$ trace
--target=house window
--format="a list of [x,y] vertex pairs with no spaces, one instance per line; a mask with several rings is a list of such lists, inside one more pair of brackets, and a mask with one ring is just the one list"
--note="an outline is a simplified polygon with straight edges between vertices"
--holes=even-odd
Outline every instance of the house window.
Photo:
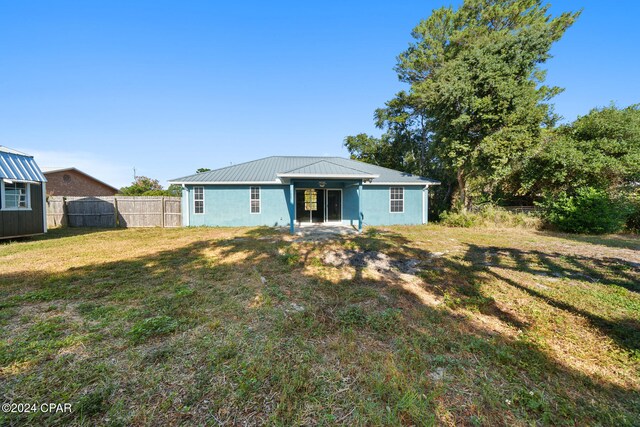
[[260,188],[261,187],[250,187],[250,212],[253,214],[259,214],[261,211]]
[[404,187],[390,187],[390,213],[404,213]]
[[197,214],[203,214],[204,212],[204,187],[200,186],[196,186],[198,187],[194,187],[194,213]]
[[2,208],[5,209],[29,209],[29,183],[14,182],[10,183],[4,181],[3,185],[4,189]]

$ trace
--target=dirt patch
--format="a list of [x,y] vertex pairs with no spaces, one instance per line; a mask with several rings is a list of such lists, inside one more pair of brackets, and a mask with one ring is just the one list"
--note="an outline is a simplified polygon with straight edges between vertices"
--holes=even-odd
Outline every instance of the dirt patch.
[[394,270],[400,271],[402,273],[416,275],[420,270],[418,267],[421,261],[417,259],[410,259],[396,260],[381,252],[371,251],[344,250],[342,251],[332,251],[328,252],[323,256],[322,260],[324,264],[336,267],[347,266],[351,266],[355,268],[366,268],[381,272],[388,272]]

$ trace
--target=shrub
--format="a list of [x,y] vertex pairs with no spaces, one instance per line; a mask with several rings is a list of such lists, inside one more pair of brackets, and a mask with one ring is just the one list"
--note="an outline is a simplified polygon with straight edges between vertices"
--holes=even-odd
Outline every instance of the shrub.
[[555,227],[564,232],[597,234],[612,233],[620,231],[631,213],[630,204],[620,199],[611,197],[606,191],[588,187],[578,188],[574,196],[564,193],[554,196],[547,196],[540,205],[543,207],[545,220]]
[[635,193],[637,194],[632,194],[629,199],[630,202],[631,212],[627,219],[626,224],[626,230],[636,233],[640,233],[640,192]]
[[468,211],[450,212],[443,212],[441,215],[441,223],[446,226],[453,227],[463,227],[467,228],[472,227],[490,226],[497,227],[515,227],[538,228],[540,224],[540,219],[534,216],[521,213],[512,213],[503,208],[490,204],[479,207],[475,212]]

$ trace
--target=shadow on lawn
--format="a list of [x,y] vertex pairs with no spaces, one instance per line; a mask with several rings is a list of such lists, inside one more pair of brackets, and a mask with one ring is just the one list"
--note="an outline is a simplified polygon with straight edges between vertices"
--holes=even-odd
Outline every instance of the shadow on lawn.
[[536,234],[548,237],[553,237],[560,238],[584,244],[600,245],[615,248],[638,250],[640,250],[640,235],[636,234],[619,234],[614,236],[600,235],[573,234],[548,231],[537,231]]
[[[323,331],[328,335],[340,330],[340,320],[336,314],[354,304],[354,290],[371,288],[390,291],[416,311],[406,316],[426,316],[441,320],[444,328],[451,328],[451,334],[441,347],[450,352],[476,352],[488,360],[497,375],[513,379],[513,370],[522,370],[522,357],[531,365],[519,374],[542,390],[546,386],[554,388],[556,382],[585,384],[593,393],[602,393],[610,399],[630,403],[638,400],[637,393],[589,376],[553,360],[533,344],[520,342],[474,325],[465,317],[448,310],[424,304],[417,294],[397,285],[405,276],[395,268],[385,271],[384,279],[372,279],[363,274],[368,265],[387,262],[389,257],[398,260],[417,260],[434,274],[419,285],[424,290],[443,298],[459,299],[461,305],[472,305],[485,315],[492,316],[520,329],[528,327],[511,314],[500,309],[493,299],[482,294],[480,285],[492,278],[496,278],[539,299],[549,305],[584,317],[626,349],[638,350],[640,327],[636,321],[629,323],[612,322],[549,297],[494,272],[487,272],[487,264],[534,274],[562,271],[599,278],[597,269],[614,268],[606,262],[585,257],[569,260],[570,266],[562,266],[555,260],[562,255],[540,251],[530,252],[493,247],[469,246],[462,260],[440,256],[416,247],[401,234],[372,230],[366,234],[338,241],[353,258],[359,253],[364,255],[347,261],[355,270],[354,277],[333,283],[306,270],[319,255],[335,249],[335,242],[329,241],[303,243],[304,253],[297,258],[283,232],[269,228],[256,228],[232,239],[196,241],[183,247],[129,260],[72,268],[61,274],[0,274],[0,304],[17,306],[60,300],[94,300],[98,303],[145,304],[142,316],[167,315],[179,319],[184,315],[186,327],[192,328],[211,319],[197,311],[224,298],[238,299],[239,307],[245,307],[255,293],[265,287],[259,280],[260,275],[266,276],[269,284],[297,298],[301,295],[296,280],[276,280],[280,275],[303,276],[315,283],[309,296],[317,306],[309,308],[310,316],[325,324]],[[163,299],[166,293],[181,285],[213,293],[211,299],[202,299],[194,303]],[[399,337],[419,337],[426,333],[417,329],[414,321],[397,324],[384,338],[390,345]],[[212,265],[204,253],[216,248],[220,261],[242,255],[240,262]],[[638,291],[631,282],[634,276],[616,270],[616,284]],[[256,284],[231,279],[235,273],[256,271]],[[489,344],[467,348],[477,338],[487,339]],[[497,347],[512,354],[512,358],[500,360]],[[568,390],[563,398],[578,406]],[[535,267],[528,261],[532,256],[539,261]],[[395,308],[398,301],[391,299],[388,308]],[[239,314],[225,321],[238,321]],[[269,385],[278,393],[278,383]]]

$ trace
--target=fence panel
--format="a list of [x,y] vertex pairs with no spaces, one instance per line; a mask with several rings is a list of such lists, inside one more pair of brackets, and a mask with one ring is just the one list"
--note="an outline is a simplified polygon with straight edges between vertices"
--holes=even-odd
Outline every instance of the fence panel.
[[103,228],[124,227],[181,227],[181,199],[177,197],[152,196],[148,197],[127,196],[105,197],[71,197],[49,196],[47,200],[47,226],[53,228],[67,225],[71,227],[99,227]]
[[47,198],[46,214],[47,220],[47,228],[54,228],[67,226],[67,219],[64,198],[61,196],[51,196]]
[[163,218],[162,217],[162,197],[136,197],[132,196],[128,197],[125,196],[121,197],[117,197],[117,207],[119,215],[119,227],[162,227]]
[[116,213],[114,203],[114,197],[65,197],[65,201],[67,218],[67,222],[70,227],[88,227],[111,228],[116,227]]
[[182,226],[181,213],[181,197],[165,197],[164,202],[164,227],[178,227]]

